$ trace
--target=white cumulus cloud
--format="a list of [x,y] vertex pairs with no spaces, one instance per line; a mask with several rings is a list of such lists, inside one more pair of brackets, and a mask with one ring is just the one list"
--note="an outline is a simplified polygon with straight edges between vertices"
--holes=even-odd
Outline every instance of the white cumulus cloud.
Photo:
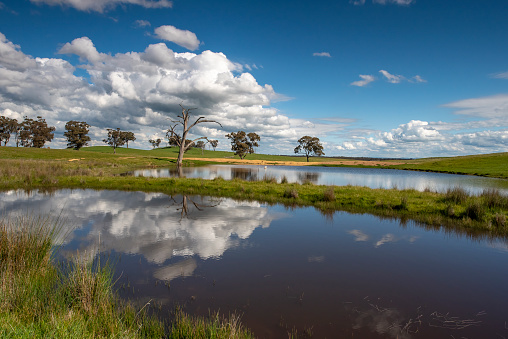
[[74,54],[79,56],[83,60],[87,60],[93,63],[98,62],[106,56],[100,54],[96,49],[92,41],[87,37],[83,37],[75,39],[70,43],[66,43],[58,52],[60,54]]
[[196,34],[190,31],[186,30],[181,30],[173,26],[169,25],[165,25],[159,27],[155,29],[155,33],[157,37],[163,40],[169,41],[188,49],[192,51],[198,49],[200,42],[197,38]]
[[[134,132],[137,138],[132,147],[151,148],[147,140],[154,135],[164,135],[169,123],[168,119],[180,113],[180,103],[187,107],[196,107],[194,114],[221,122],[223,129],[215,124],[202,124],[193,128],[191,137],[210,136],[219,140],[219,149],[229,149],[225,134],[240,130],[256,132],[263,140],[259,151],[276,153],[291,152],[297,139],[308,132],[310,125],[303,120],[290,118],[269,105],[275,100],[285,100],[268,84],[260,84],[252,74],[243,71],[243,66],[228,59],[225,54],[212,51],[176,53],[163,43],[149,45],[142,51],[134,51],[112,55],[98,51],[89,37],[77,38],[61,47],[58,53],[79,55],[81,63],[75,66],[61,58],[39,58],[24,54],[20,47],[9,41],[0,32],[0,115],[22,120],[24,116],[32,117],[43,116],[49,124],[56,127],[55,139],[50,144],[51,148],[65,147],[66,143],[63,135],[65,123],[71,120],[86,121],[91,127],[92,145],[101,145],[107,128],[118,128]],[[312,121],[312,132],[321,137],[343,128],[344,124]],[[79,68],[86,72],[86,77],[76,76],[75,71]]]

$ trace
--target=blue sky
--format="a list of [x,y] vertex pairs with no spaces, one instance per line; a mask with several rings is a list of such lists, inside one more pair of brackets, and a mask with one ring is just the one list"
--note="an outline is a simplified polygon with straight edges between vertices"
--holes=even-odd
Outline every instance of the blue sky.
[[219,149],[230,149],[225,133],[241,130],[261,135],[259,153],[290,154],[302,135],[318,136],[324,144],[326,155],[385,157],[414,157],[447,156],[508,151],[508,7],[505,0],[378,0],[292,1],[114,0],[0,0],[0,114],[19,119],[41,115],[58,130],[50,147],[65,147],[64,126],[68,120],[86,121],[92,126],[90,134],[95,144],[100,145],[108,127],[134,131],[137,138],[132,147],[149,148],[148,138],[164,137],[170,117],[178,113],[179,104],[198,108],[195,113],[221,122],[224,127],[203,124],[194,129],[194,137],[205,135],[219,140]]

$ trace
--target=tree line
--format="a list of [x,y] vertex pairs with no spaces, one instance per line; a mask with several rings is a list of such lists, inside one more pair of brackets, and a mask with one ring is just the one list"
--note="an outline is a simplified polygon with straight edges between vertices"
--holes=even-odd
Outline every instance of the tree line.
[[[54,137],[55,127],[47,125],[45,119],[40,116],[35,120],[25,116],[22,122],[0,115],[0,143],[6,146],[13,135],[16,146],[43,148],[46,142],[51,142]],[[201,123],[216,123],[223,127],[219,122],[200,117],[191,123],[190,118],[193,109],[186,109],[181,105],[182,113],[174,120],[166,132],[168,146],[176,146],[180,148],[176,166],[181,167],[184,153],[191,147],[199,148],[203,151],[207,143],[215,150],[218,145],[218,140],[210,139],[206,137],[199,137],[193,140],[187,139],[187,135],[194,126]],[[237,131],[225,135],[230,141],[232,151],[242,159],[255,152],[254,148],[259,146],[260,136],[253,132]],[[66,123],[64,136],[67,140],[67,147],[77,150],[87,145],[92,139],[88,136],[90,125],[85,122],[72,120]],[[310,155],[319,156],[326,154],[318,137],[304,136],[298,140],[298,145],[294,150],[295,154],[305,154],[308,163]],[[113,151],[116,155],[116,148],[124,145],[128,146],[129,141],[136,141],[134,133],[129,131],[123,131],[119,128],[114,129],[108,128],[108,133],[103,142],[113,148]],[[153,148],[158,148],[163,140],[159,138],[148,140]],[[177,133],[177,128],[182,131]]]

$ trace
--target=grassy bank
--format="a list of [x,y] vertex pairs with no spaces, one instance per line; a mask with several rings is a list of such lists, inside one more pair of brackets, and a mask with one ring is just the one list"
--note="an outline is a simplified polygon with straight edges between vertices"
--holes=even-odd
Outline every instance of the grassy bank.
[[433,158],[414,160],[402,165],[387,166],[390,168],[411,170],[435,172],[471,175],[500,178],[508,179],[508,153],[495,153],[493,154],[476,155],[445,158]]
[[86,262],[78,257],[68,264],[57,264],[54,259],[54,241],[60,230],[59,223],[50,218],[36,217],[22,217],[12,220],[0,220],[0,337],[5,338],[201,338],[250,338],[251,334],[243,328],[237,316],[231,316],[225,320],[216,314],[207,320],[191,317],[178,310],[172,319],[162,320],[149,315],[147,305],[139,310],[118,298],[114,290],[112,278],[113,272],[109,263],[102,263],[98,260]]

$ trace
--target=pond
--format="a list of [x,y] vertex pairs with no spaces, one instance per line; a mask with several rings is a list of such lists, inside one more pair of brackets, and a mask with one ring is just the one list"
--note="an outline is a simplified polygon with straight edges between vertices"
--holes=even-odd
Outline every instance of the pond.
[[[261,180],[265,178],[275,178],[279,183],[284,176],[290,182],[296,182],[300,183],[311,182],[318,185],[333,185],[342,186],[346,185],[363,186],[374,188],[382,188],[415,189],[421,191],[428,189],[433,191],[444,192],[449,188],[460,187],[474,194],[479,194],[485,189],[497,189],[502,193],[508,195],[508,180],[473,176],[399,170],[375,168],[325,167],[309,166],[266,166],[246,165],[210,165],[201,167],[183,167],[183,175],[189,178],[213,179],[219,177],[229,180],[236,178],[252,181]],[[179,175],[176,169],[147,169],[134,171],[132,175],[150,177],[171,177]]]
[[177,304],[190,314],[205,316],[218,309],[223,314],[236,312],[242,315],[242,322],[261,338],[282,338],[294,329],[301,335],[312,333],[314,337],[397,338],[508,338],[506,302],[508,298],[508,248],[506,239],[478,239],[432,230],[366,215],[357,215],[340,212],[326,218],[313,208],[288,209],[283,206],[270,206],[254,202],[239,202],[228,199],[113,191],[61,190],[49,195],[14,191],[0,193],[0,209],[7,215],[50,212],[63,215],[72,227],[60,250],[61,256],[68,257],[77,253],[91,258],[100,252],[120,257],[116,265],[117,286],[122,296],[144,304],[149,301],[162,307],[162,312],[168,312]]

